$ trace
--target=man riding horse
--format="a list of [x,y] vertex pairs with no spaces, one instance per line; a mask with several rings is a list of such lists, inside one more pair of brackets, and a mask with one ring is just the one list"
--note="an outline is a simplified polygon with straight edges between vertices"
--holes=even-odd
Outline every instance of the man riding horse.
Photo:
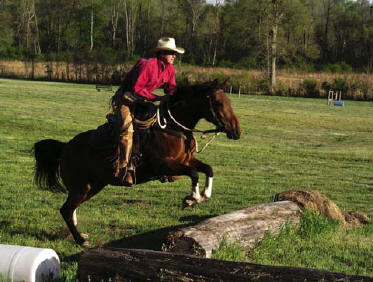
[[176,46],[174,38],[164,37],[158,40],[157,47],[151,50],[156,53],[156,57],[147,59],[143,58],[138,61],[131,70],[127,73],[121,86],[112,99],[113,112],[120,121],[121,125],[120,136],[118,151],[118,158],[116,164],[115,176],[120,178],[128,186],[133,185],[133,168],[129,166],[131,156],[133,140],[133,131],[131,105],[140,100],[150,101],[152,102],[161,100],[161,97],[153,94],[152,92],[157,89],[163,87],[165,95],[171,95],[176,91],[175,71],[173,64],[177,53],[182,55],[185,51],[184,49]]

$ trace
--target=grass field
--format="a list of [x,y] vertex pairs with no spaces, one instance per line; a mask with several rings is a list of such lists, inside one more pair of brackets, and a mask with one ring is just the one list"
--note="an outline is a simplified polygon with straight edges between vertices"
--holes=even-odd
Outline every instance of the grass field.
[[[92,246],[115,246],[161,250],[161,241],[170,229],[231,211],[270,201],[276,193],[290,189],[302,188],[320,191],[336,202],[340,208],[348,210],[360,210],[373,218],[373,102],[346,102],[344,107],[328,107],[325,100],[296,98],[249,96],[232,96],[233,107],[240,120],[243,131],[241,140],[231,141],[221,135],[199,158],[213,166],[215,174],[213,198],[191,210],[181,210],[181,200],[190,190],[190,180],[184,179],[171,183],[152,182],[130,188],[108,186],[99,194],[78,209],[78,218],[81,231],[89,234]],[[63,280],[70,281],[75,280],[77,261],[82,249],[76,246],[67,232],[59,211],[67,195],[38,191],[33,183],[33,171],[34,165],[31,149],[36,141],[46,138],[54,138],[66,142],[79,132],[94,128],[105,122],[105,115],[109,108],[110,92],[97,92],[93,85],[84,85],[0,79],[0,243],[49,248],[56,250],[62,262]],[[270,236],[250,254],[240,259],[261,263],[319,268],[347,273],[373,276],[373,224],[355,230],[345,231],[331,223],[321,223],[325,226],[318,231],[302,233],[295,230],[285,230],[277,239]],[[199,127],[208,128],[207,123],[201,123]],[[219,257],[228,258],[223,252]]]

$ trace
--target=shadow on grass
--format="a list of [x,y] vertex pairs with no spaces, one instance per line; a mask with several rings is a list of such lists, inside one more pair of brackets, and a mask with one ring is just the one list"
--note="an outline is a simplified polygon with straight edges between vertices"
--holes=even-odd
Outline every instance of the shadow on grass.
[[189,222],[180,225],[169,227],[164,228],[134,235],[129,237],[122,238],[122,239],[109,242],[103,245],[104,247],[127,248],[142,249],[146,249],[160,251],[162,250],[162,245],[166,240],[168,234],[179,229],[187,227],[193,225],[197,224],[202,221],[213,216],[198,216],[195,215],[191,216],[182,217],[178,220],[181,222]]
[[[115,248],[147,249],[149,250],[160,251],[162,250],[162,245],[166,240],[168,234],[173,231],[190,226],[191,226],[216,215],[202,216],[193,215],[191,216],[186,216],[179,219],[180,222],[189,222],[186,223],[170,227],[163,228],[143,233],[132,235],[134,236],[125,237],[121,239],[108,242],[102,245],[102,247]],[[78,262],[81,255],[85,252],[83,251],[70,256],[63,257],[63,262]]]

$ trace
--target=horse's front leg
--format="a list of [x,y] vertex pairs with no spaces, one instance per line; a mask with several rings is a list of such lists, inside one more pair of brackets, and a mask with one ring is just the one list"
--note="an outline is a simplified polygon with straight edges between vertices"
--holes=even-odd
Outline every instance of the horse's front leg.
[[213,170],[211,166],[202,162],[199,160],[195,158],[194,158],[190,161],[190,165],[196,168],[198,172],[200,172],[204,173],[206,177],[205,182],[205,186],[202,195],[203,198],[211,198],[212,193],[213,175]]
[[173,160],[165,160],[161,166],[157,167],[160,175],[175,176],[185,175],[191,177],[192,187],[192,193],[183,199],[183,208],[187,207],[192,206],[203,201],[204,199],[200,193],[198,179],[199,181],[198,170],[194,166],[186,165]]

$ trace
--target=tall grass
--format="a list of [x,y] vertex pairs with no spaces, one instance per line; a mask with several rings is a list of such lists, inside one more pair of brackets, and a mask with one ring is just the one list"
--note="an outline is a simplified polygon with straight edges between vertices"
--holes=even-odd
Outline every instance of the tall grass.
[[[244,70],[215,67],[201,67],[182,64],[176,64],[177,74],[177,80],[182,81],[187,80],[191,82],[212,80],[217,78],[223,81],[228,79],[226,90],[228,92],[247,94],[286,96],[320,98],[324,98],[328,96],[329,90],[338,91],[342,91],[342,99],[349,100],[373,101],[373,75],[366,73],[310,73],[293,70],[279,70],[278,73],[276,86],[273,92],[269,91],[267,75],[265,71],[255,70]],[[2,77],[17,78],[24,78],[44,80],[118,84],[134,63],[130,62],[112,65],[104,64],[95,64],[79,62],[67,63],[68,62],[8,61],[2,60],[0,63],[0,74]]]

